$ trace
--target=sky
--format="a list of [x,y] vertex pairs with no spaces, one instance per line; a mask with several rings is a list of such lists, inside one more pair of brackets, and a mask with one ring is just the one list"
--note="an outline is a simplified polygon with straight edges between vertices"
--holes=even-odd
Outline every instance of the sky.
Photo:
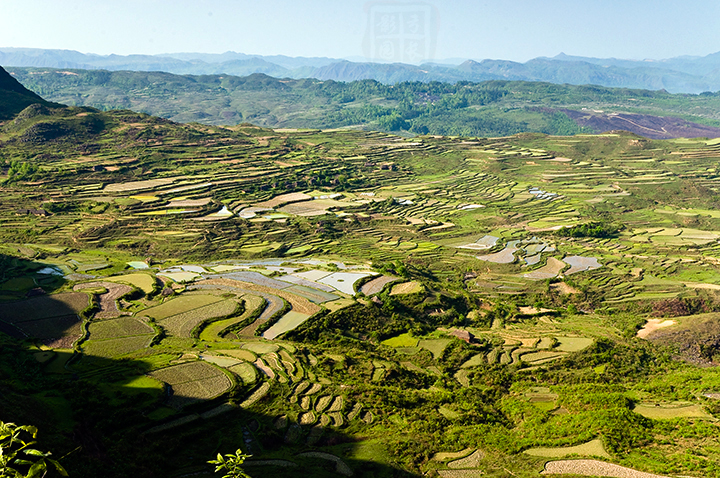
[[76,50],[84,53],[109,54],[153,54],[183,52],[220,53],[230,51],[261,55],[316,56],[416,63],[422,60],[441,60],[450,58],[499,59],[523,62],[539,56],[554,56],[562,52],[570,55],[635,59],[661,59],[684,55],[703,56],[720,50],[720,1],[715,0],[511,0],[358,1],[350,0],[0,0],[0,47],[21,47]]

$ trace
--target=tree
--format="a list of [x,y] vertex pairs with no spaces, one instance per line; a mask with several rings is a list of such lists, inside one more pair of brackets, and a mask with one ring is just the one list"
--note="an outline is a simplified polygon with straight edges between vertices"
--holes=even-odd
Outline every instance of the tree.
[[11,183],[19,181],[35,180],[39,173],[39,168],[37,165],[25,162],[13,161],[11,163],[7,173],[6,183]]
[[33,426],[19,426],[12,423],[0,422],[0,478],[42,478],[47,474],[48,470],[54,468],[61,476],[69,476],[64,468],[56,461],[50,458],[51,453],[46,453],[31,447],[36,444],[37,428]]
[[245,459],[251,457],[250,455],[243,454],[241,449],[238,449],[235,454],[226,454],[224,456],[218,452],[217,459],[208,461],[208,463],[216,465],[215,472],[221,471],[225,470],[226,474],[222,478],[252,478],[245,473],[241,466],[244,463]]

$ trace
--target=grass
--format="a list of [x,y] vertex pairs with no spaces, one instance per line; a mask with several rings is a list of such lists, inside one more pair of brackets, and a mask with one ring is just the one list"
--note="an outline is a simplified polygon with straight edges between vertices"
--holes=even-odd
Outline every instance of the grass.
[[428,350],[432,353],[434,358],[437,359],[441,357],[445,349],[452,341],[452,339],[420,339],[417,345],[422,348]]
[[153,335],[140,335],[103,340],[89,340],[82,345],[83,353],[92,356],[108,358],[112,358],[116,357],[147,348],[152,341]]
[[4,304],[0,310],[0,319],[9,323],[19,323],[44,319],[72,314],[76,314],[86,309],[89,304],[89,296],[84,293],[75,292],[71,293],[64,293],[38,297],[22,301]]
[[57,374],[68,374],[70,373],[65,367],[74,354],[74,350],[70,349],[55,349],[55,355],[53,359],[44,367],[44,371],[48,373]]
[[151,372],[150,376],[155,379],[166,383],[172,387],[173,394],[167,403],[173,408],[180,409],[199,401],[211,399],[224,393],[232,388],[233,384],[226,374],[219,369],[203,361],[198,361],[169,367]]
[[391,347],[414,347],[418,346],[419,339],[412,337],[409,333],[405,333],[398,336],[382,341],[382,344]]
[[537,365],[538,364],[546,363],[546,362],[562,358],[566,355],[562,352],[542,351],[537,352],[533,352],[524,354],[519,357],[524,362]]
[[461,365],[462,368],[469,368],[487,363],[491,360],[486,358],[485,354],[477,354],[473,356],[468,360]]
[[356,302],[352,299],[339,299],[337,300],[323,303],[323,306],[332,312],[339,310],[354,304]]
[[263,333],[263,337],[269,340],[272,340],[289,331],[293,330],[299,326],[309,318],[309,315],[291,311],[284,315],[274,324]]
[[52,416],[57,428],[65,432],[69,432],[78,424],[73,418],[71,403],[63,397],[59,396],[53,396],[47,392],[32,395],[32,399],[40,404],[43,408],[44,412]]
[[99,340],[130,336],[154,334],[154,329],[150,326],[139,320],[134,318],[121,318],[92,322],[88,327],[90,340]]
[[662,402],[658,403],[638,403],[633,410],[637,413],[651,419],[662,420],[681,418],[702,418],[714,420],[714,417],[706,412],[701,405],[683,402]]
[[[203,322],[232,315],[238,310],[239,306],[238,302],[233,299],[227,299],[201,306],[158,320],[158,322],[166,331],[172,335],[180,337],[191,337],[193,331]],[[179,304],[174,304],[170,308],[171,301],[167,303],[169,310],[174,310]],[[154,313],[167,313],[167,311],[154,311]],[[194,298],[203,296],[191,296]]]
[[595,439],[580,445],[565,447],[540,447],[527,449],[523,453],[533,456],[548,458],[562,458],[573,455],[602,457],[610,459],[611,457],[605,449],[600,439]]
[[183,296],[171,299],[158,306],[147,309],[142,314],[160,321],[176,315],[181,314],[222,301],[222,298],[214,295],[199,295],[193,295]]
[[252,364],[246,363],[241,363],[227,368],[232,372],[237,375],[241,379],[244,384],[249,385],[253,384],[257,381],[258,377],[256,369]]
[[242,348],[249,351],[253,352],[257,354],[264,354],[276,352],[280,349],[278,345],[264,342],[251,342],[243,344]]
[[137,273],[117,276],[103,278],[104,281],[124,283],[128,284],[141,290],[146,294],[153,293],[156,282],[156,280],[151,274]]
[[51,351],[41,351],[43,352],[39,352],[33,353],[33,356],[38,363],[45,363],[54,358],[55,357],[55,353]]
[[584,349],[590,346],[595,341],[591,338],[579,337],[557,337],[559,344],[555,349],[555,350],[563,352],[576,352]]
[[110,402],[119,405],[129,401],[137,405],[146,406],[154,404],[163,395],[163,387],[162,383],[150,377],[142,375],[130,377],[114,382],[101,383],[100,387],[106,394],[110,398]]
[[147,416],[149,419],[158,421],[163,420],[177,413],[177,410],[169,407],[160,407],[147,414]]
[[244,311],[241,315],[221,320],[213,321],[203,328],[200,334],[200,339],[204,341],[217,341],[222,340],[222,334],[227,330],[232,328],[237,324],[243,324],[250,318],[259,314],[266,305],[265,299],[259,296],[246,294],[241,297],[244,302]]
[[0,290],[18,292],[23,291],[27,291],[31,289],[36,286],[35,281],[30,277],[18,277],[6,281],[0,284]]
[[420,293],[424,291],[424,288],[421,283],[414,281],[393,285],[391,290],[390,295],[400,295]]

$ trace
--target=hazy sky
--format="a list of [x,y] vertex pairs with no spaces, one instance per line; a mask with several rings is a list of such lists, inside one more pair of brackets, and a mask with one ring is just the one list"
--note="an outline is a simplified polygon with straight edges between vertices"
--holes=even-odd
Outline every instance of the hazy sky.
[[422,2],[327,0],[0,0],[0,47],[29,47],[77,50],[86,53],[111,54],[190,52],[220,53],[226,51],[271,55],[385,58],[389,60],[410,61],[413,55],[433,59],[456,58],[526,60],[539,56],[553,56],[561,52],[573,55],[638,59],[651,58],[657,59],[683,55],[704,55],[720,51],[720,0],[493,0],[439,0]]

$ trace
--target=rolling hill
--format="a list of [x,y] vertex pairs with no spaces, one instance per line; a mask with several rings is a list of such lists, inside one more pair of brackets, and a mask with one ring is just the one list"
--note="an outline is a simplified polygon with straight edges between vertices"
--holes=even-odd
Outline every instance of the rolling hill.
[[[95,107],[103,110],[130,109],[184,123],[194,122],[213,125],[233,125],[246,122],[273,128],[326,128],[349,127],[421,134],[496,136],[526,132],[536,132],[561,135],[622,129],[653,138],[720,136],[720,95],[711,93],[693,95],[634,89],[500,80],[477,83],[466,82],[444,83],[405,82],[389,85],[373,80],[358,80],[346,83],[332,80],[294,79],[279,79],[260,73],[242,77],[223,75],[178,75],[162,72],[145,72],[12,67],[8,70],[19,80],[48,99],[69,105]],[[618,122],[619,117],[610,120],[602,115],[643,115],[654,127],[634,121]],[[362,65],[345,61],[344,66],[362,76]],[[391,74],[393,65],[379,65]]]

